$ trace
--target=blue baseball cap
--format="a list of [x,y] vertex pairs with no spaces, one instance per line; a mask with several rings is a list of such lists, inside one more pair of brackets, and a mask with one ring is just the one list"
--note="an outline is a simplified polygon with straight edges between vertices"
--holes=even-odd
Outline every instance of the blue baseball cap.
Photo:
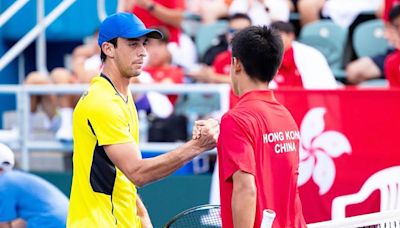
[[144,24],[135,14],[129,13],[123,12],[125,13],[119,13],[113,14],[107,17],[101,24],[99,30],[98,43],[101,48],[102,43],[106,42],[114,38],[120,37],[129,39],[130,38],[138,38],[144,36],[156,39],[160,39],[164,36],[159,30],[153,29],[147,29]]

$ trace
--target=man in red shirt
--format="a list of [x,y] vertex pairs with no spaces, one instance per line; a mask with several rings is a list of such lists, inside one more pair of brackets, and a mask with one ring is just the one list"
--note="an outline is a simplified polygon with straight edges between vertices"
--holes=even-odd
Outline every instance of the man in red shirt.
[[[169,35],[168,31],[164,27],[158,28],[164,35],[163,39],[155,40],[149,40],[147,45],[148,57],[147,65],[145,66],[143,70],[149,73],[153,79],[154,83],[177,84],[183,83],[184,75],[183,70],[180,68],[171,64],[171,54],[168,49]],[[177,99],[177,95],[167,95],[173,105],[175,104]]]
[[[367,56],[361,57],[347,64],[346,69],[346,77],[348,82],[352,84],[357,84],[367,80],[379,78],[384,78],[388,76],[386,76],[384,67],[386,59],[394,50],[390,47],[385,53],[373,56]],[[397,40],[396,33],[390,24],[389,19],[389,13],[392,8],[397,5],[400,4],[400,0],[384,0],[382,9],[379,10],[378,15],[382,15],[382,19],[384,23],[384,36],[392,46],[397,43],[396,38]]]
[[[388,56],[385,61],[384,68],[385,75],[391,87],[400,87],[400,52],[399,47],[400,49],[400,43],[398,43],[394,45],[396,47],[396,51],[395,51]],[[400,5],[397,5],[393,7],[388,16],[390,20],[390,23],[393,28],[394,34],[392,35],[397,36],[397,37],[398,42],[400,39]]]
[[283,56],[282,63],[276,75],[273,80],[279,87],[292,87],[303,88],[302,78],[299,71],[295,61],[294,50],[292,44],[296,39],[294,30],[294,26],[288,22],[284,22],[278,21],[271,24],[271,26],[279,32],[282,38],[284,46],[284,52]]
[[170,42],[174,42],[179,43],[179,35],[181,32],[181,25],[185,8],[185,0],[119,0],[118,5],[119,11],[130,11],[138,17],[143,21],[146,27],[165,27],[169,30],[170,38]]
[[220,188],[222,224],[224,228],[239,227],[260,227],[262,220],[263,209],[273,209],[276,213],[276,217],[273,223],[273,228],[286,227],[306,227],[302,212],[297,186],[299,159],[299,133],[298,128],[293,118],[286,108],[277,102],[272,91],[268,89],[268,84],[273,78],[281,64],[283,52],[283,44],[278,32],[269,28],[252,26],[244,29],[236,34],[232,42],[232,63],[230,72],[234,91],[240,98],[236,106],[222,117],[218,142],[218,156],[220,167]]
[[395,6],[400,4],[400,0],[384,0],[383,7],[383,13],[382,18],[386,24],[387,23],[390,21],[389,14],[392,8],[396,7]]
[[[292,88],[294,87],[308,89],[337,89],[337,84],[333,74],[324,55],[317,50],[310,46],[297,42],[294,27],[290,22],[284,22],[278,21],[272,23],[270,26],[279,32],[282,38],[284,46],[284,52],[282,62],[277,74],[269,85],[272,89],[289,87]],[[307,55],[307,59],[303,57]]]

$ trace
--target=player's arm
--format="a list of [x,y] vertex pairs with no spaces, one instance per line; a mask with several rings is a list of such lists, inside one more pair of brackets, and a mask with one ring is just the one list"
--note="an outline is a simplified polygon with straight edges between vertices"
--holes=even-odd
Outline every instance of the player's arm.
[[232,213],[233,223],[235,228],[240,228],[253,227],[255,219],[256,204],[257,188],[256,190],[255,180],[253,175],[239,170],[233,174],[232,179],[233,183],[232,202]]
[[153,158],[143,159],[141,158],[138,146],[133,142],[121,144],[116,144],[104,146],[105,151],[110,159],[133,183],[139,187],[167,176],[181,167],[196,156],[215,147],[217,138],[219,133],[219,125],[217,120],[209,120],[202,131],[202,136],[198,139],[189,141],[178,148],[172,151]]
[[153,228],[148,212],[138,194],[137,197],[136,203],[137,209],[137,213],[141,220],[142,227],[145,228]]
[[177,8],[171,9],[173,8],[168,8],[151,0],[137,0],[138,5],[148,10],[152,8],[152,10],[148,12],[154,16],[165,23],[173,26],[178,28],[180,27],[183,20],[184,11],[181,7],[182,3],[179,3]]
[[133,0],[118,0],[117,7],[117,12],[130,12],[133,8],[135,4],[135,1]]
[[[152,15],[165,23],[179,28],[183,20],[184,10],[182,7],[183,3],[181,1],[177,1],[178,3],[178,7],[174,9],[168,8],[151,0],[119,0],[117,8],[119,12],[123,11],[128,12],[132,10],[136,5],[148,10]],[[153,8],[150,12],[149,10],[149,9]]]
[[172,151],[153,158],[141,159],[139,155],[140,152],[138,147],[135,143],[117,144],[106,146],[104,147],[107,154],[111,161],[136,185],[140,187],[169,175],[181,167],[187,162],[202,152],[206,150],[206,149],[200,147],[195,140],[191,140],[191,141]]

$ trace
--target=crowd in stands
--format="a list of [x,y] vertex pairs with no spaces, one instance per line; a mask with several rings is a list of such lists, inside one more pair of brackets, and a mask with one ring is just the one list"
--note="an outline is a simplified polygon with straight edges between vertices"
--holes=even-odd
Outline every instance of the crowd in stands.
[[[377,0],[365,1],[331,0],[119,0],[117,10],[131,12],[141,18],[147,27],[153,27],[164,31],[165,36],[164,40],[150,40],[148,44],[148,55],[143,75],[131,82],[134,83],[230,83],[229,73],[231,56],[230,40],[237,31],[251,25],[262,25],[271,26],[278,30],[283,38],[285,51],[282,65],[270,86],[275,89],[291,87],[309,89],[335,89],[342,86],[354,86],[372,79],[386,79],[391,87],[400,86],[400,0]],[[345,55],[351,58],[343,58],[345,78],[335,78],[327,59],[317,48],[297,41],[296,36],[302,28],[323,19],[332,21],[345,29],[359,22],[355,19],[361,14],[367,14],[384,22],[384,36],[390,48],[381,55],[357,57],[351,49],[346,49]],[[32,71],[26,78],[25,84],[44,84],[89,83],[92,77],[100,73],[101,63],[99,50],[94,33],[92,42],[88,42],[76,48],[72,54],[70,68],[55,68],[48,76]],[[35,112],[40,104],[49,118],[49,128],[56,129],[58,140],[72,140],[71,125],[72,110],[77,100],[77,96],[51,96],[32,97],[32,106],[31,111]],[[179,105],[180,99],[175,95],[170,95],[167,99],[160,94],[135,94],[138,108],[150,113],[152,104],[156,115],[163,117],[173,114],[173,108]],[[223,21],[227,23],[225,31],[212,39],[206,52],[200,56],[197,49],[196,31],[189,32],[182,25],[188,21],[195,23],[189,29],[193,29]],[[162,99],[166,105],[158,112],[154,104],[156,99]],[[234,106],[237,99],[231,92],[230,107]],[[347,46],[353,46],[349,37]]]

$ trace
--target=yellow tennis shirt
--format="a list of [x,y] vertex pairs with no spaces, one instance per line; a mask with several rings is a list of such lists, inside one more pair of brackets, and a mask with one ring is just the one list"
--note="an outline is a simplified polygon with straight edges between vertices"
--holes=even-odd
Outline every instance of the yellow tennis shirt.
[[136,201],[137,191],[134,185],[110,160],[106,154],[103,146],[108,145],[134,142],[138,143],[138,119],[136,109],[130,93],[126,101],[120,96],[110,80],[106,76],[102,75],[94,77],[87,91],[83,93],[74,111],[73,118],[74,151],[73,158],[73,177],[67,227],[89,228],[94,227],[141,227],[140,219],[137,215]]

